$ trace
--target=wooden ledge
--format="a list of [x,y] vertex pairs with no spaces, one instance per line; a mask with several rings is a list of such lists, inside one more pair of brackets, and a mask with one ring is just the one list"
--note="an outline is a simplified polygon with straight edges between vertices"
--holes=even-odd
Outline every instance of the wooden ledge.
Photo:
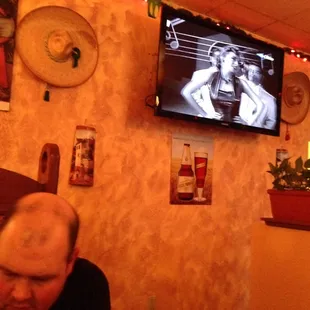
[[273,218],[269,218],[263,217],[260,219],[264,221],[266,225],[271,226],[286,228],[299,230],[303,230],[310,231],[310,223],[308,222],[299,222],[289,221],[291,222],[285,221],[277,220]]

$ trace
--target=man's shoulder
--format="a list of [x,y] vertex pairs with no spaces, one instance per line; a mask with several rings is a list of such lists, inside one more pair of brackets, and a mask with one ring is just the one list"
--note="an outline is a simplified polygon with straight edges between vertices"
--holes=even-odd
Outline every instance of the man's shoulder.
[[93,263],[86,259],[82,258],[77,258],[72,272],[67,279],[63,290],[56,303],[52,309],[55,310],[61,309],[88,310],[110,310],[110,296],[108,280],[102,270]]
[[272,102],[276,102],[276,98],[268,92],[261,86],[260,85],[259,92],[260,96],[263,96],[266,100],[267,98],[270,102],[274,101]]
[[88,260],[83,258],[77,258],[72,272],[68,278],[67,284],[77,285],[82,284],[84,287],[85,283],[86,283],[90,282],[92,287],[96,289],[97,288],[101,289],[103,287],[108,287],[108,282],[106,277],[102,270],[96,265]]
[[88,275],[89,273],[101,275],[105,277],[104,274],[100,268],[96,265],[87,259],[78,257],[75,263],[72,274],[79,275]]

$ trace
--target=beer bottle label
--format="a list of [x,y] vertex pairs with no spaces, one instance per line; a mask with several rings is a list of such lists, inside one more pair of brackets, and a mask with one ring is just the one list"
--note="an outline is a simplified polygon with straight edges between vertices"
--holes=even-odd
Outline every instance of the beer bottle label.
[[178,177],[177,192],[180,193],[193,193],[194,189],[194,177],[190,176],[180,176]]

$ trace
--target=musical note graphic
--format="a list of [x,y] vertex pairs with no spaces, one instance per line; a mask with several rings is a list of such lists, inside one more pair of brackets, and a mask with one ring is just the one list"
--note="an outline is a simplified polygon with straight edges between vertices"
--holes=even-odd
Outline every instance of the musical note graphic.
[[264,60],[266,60],[270,61],[271,65],[271,67],[268,71],[269,76],[274,74],[274,59],[271,54],[258,53],[256,54],[259,58],[260,56],[261,62],[261,67],[263,71],[264,67]]
[[[166,23],[167,28],[171,27],[173,33],[174,39],[174,40],[170,42],[170,47],[175,50],[179,48],[180,44],[176,33],[174,27],[175,26],[184,22],[186,22],[185,21],[179,18],[178,18],[171,20],[167,20],[167,25]],[[172,39],[171,32],[168,30],[167,29],[166,35],[166,39],[167,41]]]
[[203,62],[211,62],[211,52],[215,47],[220,50],[226,46],[234,46],[240,50],[241,57],[240,61],[244,64],[253,61],[253,57],[259,57],[261,64],[261,68],[266,67],[266,63],[264,61],[271,62],[270,68],[268,71],[268,75],[274,75],[274,66],[273,64],[274,60],[271,54],[266,54],[253,47],[238,44],[223,40],[217,40],[211,36],[199,36],[176,30],[175,26],[186,21],[179,18],[171,20],[167,20],[166,25],[165,44],[166,46],[165,55],[175,57],[185,58]]

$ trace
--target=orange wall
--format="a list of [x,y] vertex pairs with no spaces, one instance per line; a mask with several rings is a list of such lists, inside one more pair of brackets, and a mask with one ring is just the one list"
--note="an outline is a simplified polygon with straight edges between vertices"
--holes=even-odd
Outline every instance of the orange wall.
[[[81,215],[82,224],[79,242],[82,254],[95,262],[104,269],[110,281],[113,310],[146,309],[149,296],[156,296],[156,309],[167,310],[248,309],[249,291],[250,231],[252,223],[264,215],[269,215],[269,204],[266,189],[271,186],[271,180],[266,173],[268,161],[274,161],[276,148],[282,145],[288,147],[292,155],[306,155],[307,146],[306,142],[310,137],[310,117],[300,125],[291,128],[292,140],[285,144],[283,136],[284,125],[281,138],[239,132],[197,124],[154,117],[152,109],[145,107],[144,98],[154,92],[159,22],[146,16],[146,4],[141,0],[102,0],[100,4],[95,4],[90,0],[39,0],[20,0],[19,19],[26,13],[35,8],[47,4],[69,6],[87,18],[96,30],[100,47],[99,64],[94,76],[82,86],[70,89],[52,89],[50,103],[42,101],[45,85],[34,77],[21,62],[19,55],[15,52],[14,77],[12,89],[11,112],[0,112],[1,166],[36,178],[41,147],[47,142],[58,143],[61,153],[59,193],[73,204]],[[213,206],[169,206],[169,176],[172,133],[207,136],[214,136]],[[73,187],[68,184],[69,169],[75,126],[86,123],[97,128],[95,184],[92,188]],[[285,72],[299,70],[310,74],[310,67],[286,55]]]
[[310,235],[309,231],[298,230],[267,226],[262,222],[258,222],[253,225],[252,234],[252,251],[253,255],[251,263],[252,265],[250,273],[252,278],[251,285],[250,310],[275,310],[279,309],[284,310],[290,310],[294,309],[303,310],[309,310],[310,298],[309,294],[310,276],[308,265],[310,250]]

